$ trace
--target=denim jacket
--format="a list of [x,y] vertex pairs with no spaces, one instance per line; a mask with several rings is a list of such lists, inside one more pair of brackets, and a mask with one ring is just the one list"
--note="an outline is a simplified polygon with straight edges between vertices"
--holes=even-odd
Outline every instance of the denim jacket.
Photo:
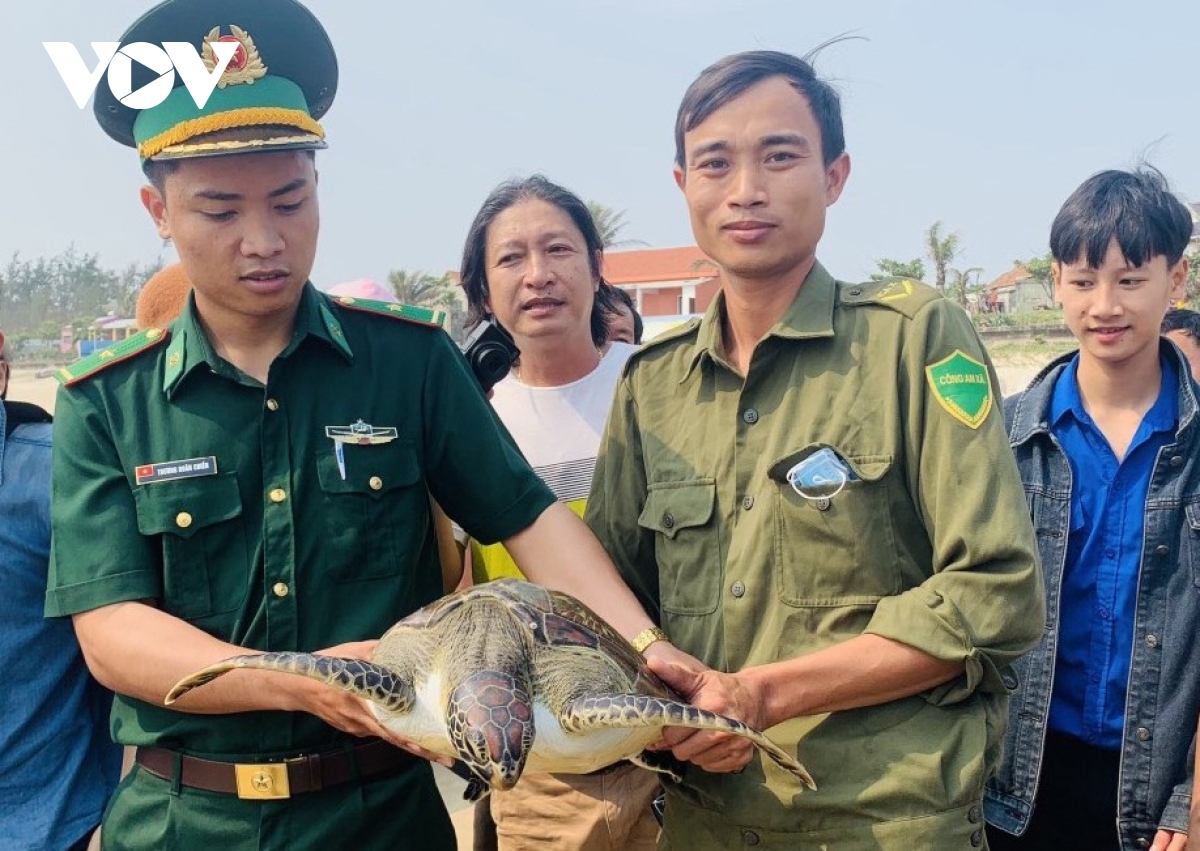
[[43,618],[50,540],[50,486],[51,424],[32,419],[6,433],[17,413],[32,406],[0,401],[0,589],[0,654],[8,683],[0,693],[0,845],[11,851],[69,847],[96,826],[119,775],[121,752],[107,734],[107,719],[112,697],[89,676],[69,619],[50,620]]
[[[1125,708],[1125,728],[1120,755],[1118,831],[1124,851],[1148,848],[1157,829],[1187,832],[1191,794],[1193,741],[1200,709],[1200,662],[1195,651],[1200,633],[1200,425],[1197,421],[1197,394],[1186,362],[1172,343],[1162,341],[1164,356],[1175,358],[1179,376],[1179,420],[1173,442],[1161,448],[1154,465],[1145,508],[1145,531],[1138,582],[1131,674]],[[1025,391],[1005,401],[1006,420],[1038,542],[1047,598],[1047,624],[1038,648],[1015,663],[1009,722],[1000,769],[986,787],[985,810],[988,823],[1014,834],[1028,828],[1037,789],[1052,692],[1063,572],[1067,551],[1072,485],[1070,463],[1050,431],[1048,415],[1054,384],[1073,355],[1065,355],[1044,369]]]

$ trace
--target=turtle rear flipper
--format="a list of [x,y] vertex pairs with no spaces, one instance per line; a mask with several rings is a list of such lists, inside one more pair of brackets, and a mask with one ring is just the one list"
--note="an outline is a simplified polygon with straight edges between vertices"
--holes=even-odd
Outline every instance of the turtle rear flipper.
[[392,671],[370,661],[290,652],[278,652],[236,656],[196,672],[177,683],[166,696],[164,703],[170,705],[187,692],[203,685],[232,670],[248,668],[298,674],[354,694],[397,713],[408,712],[417,698],[412,683],[402,678]]
[[778,765],[801,780],[810,789],[816,789],[814,781],[802,764],[762,733],[735,719],[681,702],[641,694],[591,694],[574,699],[563,706],[560,721],[565,730],[577,732],[600,728],[628,728],[654,725],[682,727],[728,733],[745,737],[764,752]]

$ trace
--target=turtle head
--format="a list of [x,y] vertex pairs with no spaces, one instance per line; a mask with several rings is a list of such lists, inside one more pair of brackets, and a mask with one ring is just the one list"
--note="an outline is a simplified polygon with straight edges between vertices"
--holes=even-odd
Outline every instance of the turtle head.
[[451,693],[447,708],[447,717],[449,737],[462,759],[476,776],[484,780],[494,789],[505,790],[511,788],[521,776],[534,738],[534,719],[530,687],[509,673],[493,670],[476,672],[465,678]]

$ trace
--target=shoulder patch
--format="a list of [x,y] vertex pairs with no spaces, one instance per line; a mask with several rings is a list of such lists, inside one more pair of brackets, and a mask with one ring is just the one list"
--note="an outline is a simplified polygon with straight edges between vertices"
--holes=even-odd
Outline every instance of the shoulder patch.
[[382,315],[412,323],[444,328],[447,315],[445,311],[390,302],[364,299],[347,296],[334,296],[331,300],[342,307],[357,311]]
[[925,368],[927,383],[939,405],[953,417],[973,429],[978,429],[993,408],[993,395],[990,377],[984,364],[961,351],[956,349],[951,355]]
[[851,305],[866,305],[870,304],[886,306],[910,318],[928,303],[942,297],[935,289],[921,282],[904,278],[889,278],[884,280],[858,284],[841,284],[839,288],[839,299],[842,304]]
[[64,386],[71,386],[104,370],[112,365],[132,358],[160,345],[169,338],[170,333],[168,329],[152,328],[142,331],[58,370],[55,374],[56,379]]

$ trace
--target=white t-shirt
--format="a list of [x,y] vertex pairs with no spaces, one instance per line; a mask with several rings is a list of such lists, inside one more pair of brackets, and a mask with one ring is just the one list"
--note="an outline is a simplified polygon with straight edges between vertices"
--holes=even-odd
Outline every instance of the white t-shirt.
[[[559,500],[581,516],[590,490],[597,452],[604,431],[616,386],[626,361],[639,347],[615,341],[593,371],[577,381],[554,387],[534,387],[523,384],[511,373],[495,385],[491,403],[526,459]],[[522,576],[502,545],[482,546],[472,540],[473,572],[477,582],[508,576]]]

